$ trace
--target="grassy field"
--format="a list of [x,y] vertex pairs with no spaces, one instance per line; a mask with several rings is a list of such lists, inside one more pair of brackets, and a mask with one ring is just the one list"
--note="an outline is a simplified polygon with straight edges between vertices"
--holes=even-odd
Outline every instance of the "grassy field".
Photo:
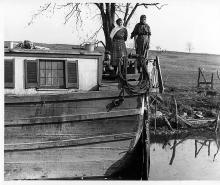
[[181,88],[185,88],[189,89],[193,88],[197,86],[198,70],[199,66],[200,67],[204,69],[204,73],[207,81],[210,81],[211,77],[211,74],[214,73],[214,88],[218,91],[220,91],[220,81],[217,77],[217,69],[220,73],[220,55],[200,54],[191,53],[175,52],[171,52],[169,51],[165,53],[163,53],[155,51],[151,51],[149,54],[150,59],[156,57],[154,56],[159,56],[163,78],[166,87],[167,86],[173,86]]

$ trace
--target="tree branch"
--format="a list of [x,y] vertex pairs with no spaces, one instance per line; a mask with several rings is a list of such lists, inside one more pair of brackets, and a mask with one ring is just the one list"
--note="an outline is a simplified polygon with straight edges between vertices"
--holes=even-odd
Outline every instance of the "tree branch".
[[148,8],[148,6],[154,6],[158,9],[160,9],[158,10],[163,9],[161,8],[165,6],[169,4],[164,4],[160,6],[158,5],[161,3],[136,3],[128,17],[127,16],[125,20],[124,18],[124,26],[127,26],[128,23],[135,12],[137,8],[137,7],[144,6],[146,8]]
[[[68,3],[61,5],[57,5],[57,9],[61,9],[67,7],[71,5],[73,6],[73,3]],[[80,3],[75,3],[78,4]]]
[[126,20],[129,12],[129,8],[131,3],[127,3],[126,6],[126,8],[124,18],[124,23]]
[[156,5],[155,5],[159,10],[163,8],[161,7],[167,6],[169,4],[164,4],[160,6]]
[[40,6],[40,8],[37,12],[37,13],[34,14],[31,19],[29,23],[28,21],[28,26],[32,24],[34,20],[34,18],[35,20],[37,16],[40,15],[47,10],[48,10],[51,5],[51,3],[47,3],[43,6]]
[[127,19],[126,21],[125,19],[124,26],[126,27],[131,18],[139,5],[138,3],[137,3],[132,10]]
[[97,36],[100,31],[103,27],[102,24],[99,29],[96,31],[95,32],[88,40],[90,40]]
[[99,9],[100,9],[100,3],[94,3]]

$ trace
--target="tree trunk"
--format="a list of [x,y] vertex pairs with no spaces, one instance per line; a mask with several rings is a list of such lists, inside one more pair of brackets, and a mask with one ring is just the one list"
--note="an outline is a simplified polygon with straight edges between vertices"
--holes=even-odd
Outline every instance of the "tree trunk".
[[106,50],[111,51],[112,43],[110,36],[111,30],[113,29],[115,20],[115,3],[98,3],[100,4],[96,4],[100,10],[102,19],[103,31],[104,31]]

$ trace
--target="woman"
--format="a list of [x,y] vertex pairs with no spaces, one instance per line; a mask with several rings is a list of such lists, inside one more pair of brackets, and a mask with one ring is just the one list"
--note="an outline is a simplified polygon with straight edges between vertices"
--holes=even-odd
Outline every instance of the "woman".
[[117,71],[117,67],[121,57],[123,56],[127,56],[127,52],[125,42],[127,39],[128,34],[127,30],[123,25],[122,19],[120,18],[116,20],[116,25],[113,29],[110,34],[110,38],[112,39],[112,44],[111,59],[111,65],[114,67],[115,75]]
[[140,20],[140,22],[136,24],[136,25],[132,33],[131,34],[131,40],[134,36],[135,40],[135,42],[136,54],[143,55],[145,57],[147,57],[147,53],[149,48],[150,38],[151,34],[150,27],[146,22],[146,17],[145,15],[141,15]]

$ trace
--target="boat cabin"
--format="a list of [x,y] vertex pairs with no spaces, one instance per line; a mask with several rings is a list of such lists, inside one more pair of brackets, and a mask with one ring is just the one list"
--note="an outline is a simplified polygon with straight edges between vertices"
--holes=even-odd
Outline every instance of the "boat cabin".
[[101,82],[102,64],[102,57],[101,53],[94,51],[95,52],[90,52],[80,48],[76,49],[63,50],[45,49],[32,49],[10,48],[5,48],[4,64],[5,72],[5,94],[25,94],[23,95],[31,94],[52,93],[62,92],[63,93],[82,91],[96,90]]

